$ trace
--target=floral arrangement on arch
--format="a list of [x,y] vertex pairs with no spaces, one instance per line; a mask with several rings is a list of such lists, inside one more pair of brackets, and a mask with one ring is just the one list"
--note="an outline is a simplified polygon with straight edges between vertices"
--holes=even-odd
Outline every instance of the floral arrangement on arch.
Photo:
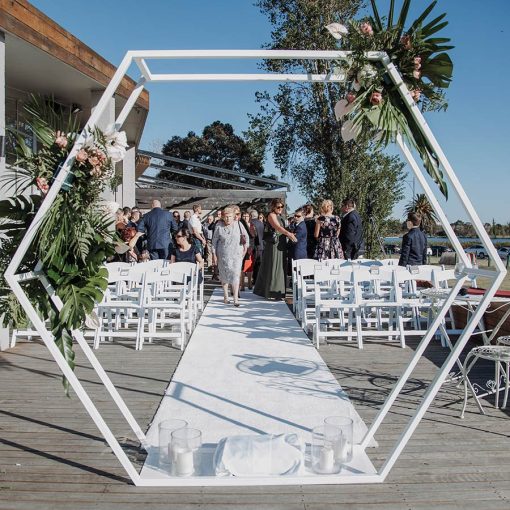
[[442,193],[447,197],[447,188],[436,154],[420,130],[403,99],[381,63],[367,59],[366,52],[375,51],[384,51],[399,71],[413,98],[423,111],[439,111],[447,108],[444,91],[452,80],[453,64],[447,52],[454,47],[449,45],[450,39],[435,35],[448,25],[445,12],[431,20],[426,21],[438,2],[435,0],[406,28],[411,0],[404,0],[399,14],[395,17],[395,0],[391,0],[387,19],[379,15],[375,0],[371,0],[373,15],[360,20],[353,20],[344,25],[340,23],[330,23],[326,28],[339,43],[340,49],[353,51],[349,60],[339,62],[337,72],[345,73],[347,77],[346,95],[334,106],[337,120],[342,121],[342,138],[346,141],[354,140],[362,132],[371,131],[379,143],[385,145],[394,140],[397,133],[402,134],[419,153],[429,174],[438,185]]
[[[104,132],[96,128],[87,133],[83,143],[77,152],[59,194],[42,220],[37,234],[20,267],[22,272],[33,271],[40,262],[48,280],[63,303],[62,309],[58,310],[38,280],[31,280],[26,283],[31,301],[42,319],[49,322],[54,340],[70,366],[74,369],[73,330],[83,329],[86,321],[90,325],[95,304],[101,300],[108,283],[108,274],[104,264],[115,252],[115,246],[118,240],[113,225],[113,216],[101,198],[102,192],[111,185],[115,172],[115,164],[123,159],[126,153],[127,141],[125,133],[109,129]],[[25,106],[26,122],[37,141],[35,150],[16,131],[8,133],[12,138],[10,145],[15,147],[15,172],[7,173],[3,179],[3,187],[14,192],[7,200],[0,201],[0,233],[3,237],[0,261],[0,275],[2,275],[79,136],[78,119],[71,113],[66,113],[54,101],[34,95]],[[23,326],[26,319],[12,292],[0,276],[0,323],[14,328]],[[29,194],[35,184],[40,193]],[[68,393],[68,381],[64,379],[65,388]]]

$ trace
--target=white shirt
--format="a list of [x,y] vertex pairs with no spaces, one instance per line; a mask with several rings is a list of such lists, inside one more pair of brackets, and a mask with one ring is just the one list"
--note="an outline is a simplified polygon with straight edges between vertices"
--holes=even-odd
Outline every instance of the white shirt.
[[201,235],[203,230],[202,225],[200,219],[197,214],[193,214],[189,220],[189,224],[192,229],[196,229],[196,231]]

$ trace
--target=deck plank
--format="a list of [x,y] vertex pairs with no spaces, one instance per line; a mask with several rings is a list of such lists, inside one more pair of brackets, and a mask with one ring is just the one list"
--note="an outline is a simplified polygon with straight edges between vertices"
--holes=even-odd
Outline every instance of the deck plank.
[[[324,510],[342,508],[364,510],[479,509],[510,509],[510,410],[494,409],[493,398],[484,399],[487,416],[481,416],[471,402],[464,420],[459,419],[462,391],[452,386],[443,387],[398,460],[385,483],[380,485],[198,488],[140,488],[130,485],[122,468],[75,395],[70,400],[64,396],[58,368],[41,342],[20,341],[14,349],[0,353],[0,508],[4,510],[64,508],[83,509],[153,509],[229,508]],[[366,423],[370,423],[415,349],[418,340],[409,338],[407,350],[387,342],[367,341],[363,351],[348,343],[321,346],[320,353]],[[128,340],[101,345],[97,355],[141,426],[146,430],[158,407],[164,390],[179,361],[181,353],[163,341],[147,345],[138,353]],[[375,465],[380,466],[398,438],[438,367],[445,359],[447,351],[434,343],[420,362],[402,396],[376,435],[380,447],[369,454]],[[78,349],[76,371],[116,435],[124,444],[136,446],[135,437]],[[481,363],[476,367],[475,380],[491,379],[493,366]],[[136,456],[132,447],[129,454]]]

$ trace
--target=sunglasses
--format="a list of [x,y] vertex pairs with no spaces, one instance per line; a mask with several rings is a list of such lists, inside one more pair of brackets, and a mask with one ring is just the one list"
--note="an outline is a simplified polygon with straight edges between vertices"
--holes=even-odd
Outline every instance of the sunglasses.
[[283,205],[278,205],[280,206],[276,206],[275,209],[283,209]]
[[294,218],[299,219],[297,218],[302,218],[302,215],[294,215]]

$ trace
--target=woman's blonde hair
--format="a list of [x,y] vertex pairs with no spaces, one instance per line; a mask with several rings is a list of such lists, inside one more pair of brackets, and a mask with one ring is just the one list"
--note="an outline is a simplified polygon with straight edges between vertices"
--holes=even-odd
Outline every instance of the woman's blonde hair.
[[229,214],[235,215],[235,212],[234,207],[230,206],[226,206],[222,211],[222,216]]
[[326,199],[324,200],[323,200],[320,206],[320,210],[321,214],[323,214],[328,210],[329,210],[333,211],[334,207],[332,200]]

